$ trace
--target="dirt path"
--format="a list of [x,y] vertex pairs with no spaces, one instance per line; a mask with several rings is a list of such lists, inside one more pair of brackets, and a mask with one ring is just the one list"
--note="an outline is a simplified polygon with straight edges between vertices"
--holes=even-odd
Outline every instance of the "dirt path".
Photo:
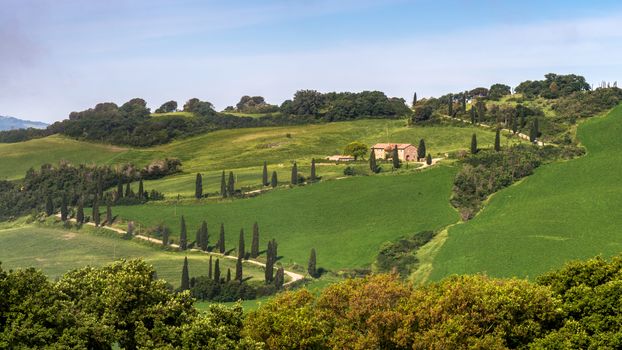
[[[284,270],[285,275],[289,276],[291,279],[290,281],[284,284],[284,286],[290,285],[296,282],[304,279],[304,275],[293,272],[292,271]],[[162,240],[138,234],[134,234],[133,237],[138,239],[147,241],[155,244],[162,245]],[[214,252],[207,252],[197,249],[190,249],[190,251],[194,251],[229,259],[237,260],[237,257]],[[104,229],[117,233],[125,235],[127,232],[124,230],[117,228],[103,225],[98,227]],[[258,266],[266,268],[266,264],[255,260],[247,259],[249,260],[244,260],[244,263],[252,264]],[[97,227],[93,222],[88,222],[83,224],[91,226]],[[175,248],[179,248],[179,245],[175,244],[169,244],[170,247]],[[73,222],[77,222],[77,220],[73,218],[69,219],[69,221]],[[60,214],[55,215],[60,218]]]

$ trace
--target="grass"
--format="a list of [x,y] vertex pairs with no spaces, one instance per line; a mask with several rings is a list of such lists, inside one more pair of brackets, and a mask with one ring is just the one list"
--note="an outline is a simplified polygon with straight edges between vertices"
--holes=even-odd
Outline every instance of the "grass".
[[158,118],[177,117],[181,116],[182,117],[191,118],[195,117],[194,113],[188,112],[178,111],[180,112],[157,113],[153,113],[152,112],[151,117]]
[[64,160],[74,164],[106,164],[114,162],[115,157],[126,152],[128,150],[122,147],[106,145],[102,145],[78,141],[57,135],[53,135],[48,137],[18,143],[4,144],[0,144],[0,152],[2,164],[0,168],[0,179],[13,179],[22,178],[30,167],[37,169],[42,165],[48,163],[57,165],[59,161]]
[[421,172],[398,175],[384,175],[349,178],[289,189],[279,189],[251,199],[218,202],[212,201],[191,203],[183,202],[179,205],[154,203],[141,206],[113,207],[114,213],[147,226],[164,223],[171,228],[175,241],[179,232],[181,214],[185,216],[192,237],[202,220],[207,220],[213,243],[221,222],[225,224],[227,247],[236,248],[240,227],[245,229],[246,241],[250,242],[251,227],[256,220],[259,224],[262,249],[266,247],[268,239],[275,238],[279,244],[278,252],[284,265],[306,267],[310,248],[316,248],[318,256],[318,266],[328,269],[343,269],[369,266],[381,244],[386,241],[423,230],[434,230],[456,221],[459,217],[448,201],[456,169],[448,166],[438,166]]
[[[59,227],[50,227],[28,226],[21,225],[16,227],[0,229],[0,238],[3,242],[0,246],[0,259],[3,269],[11,269],[33,267],[40,269],[48,276],[53,279],[61,276],[68,271],[86,266],[101,266],[122,258],[142,258],[155,267],[159,278],[163,278],[175,287],[179,287],[184,256],[188,256],[190,277],[207,275],[209,255],[198,252],[189,252],[183,253],[163,250],[157,247],[150,246],[146,243],[121,239],[106,231],[85,226],[79,230],[64,230]],[[244,264],[244,270],[245,276],[258,281],[263,280],[263,270],[252,265]],[[229,267],[235,273],[235,260],[225,259],[220,259],[221,271],[225,273]]]
[[578,159],[550,164],[539,168],[536,173],[518,184],[505,189],[493,196],[483,211],[470,222],[453,226],[449,230],[447,239],[435,258],[430,278],[435,281],[450,274],[483,273],[497,277],[508,277],[513,276],[533,278],[549,270],[558,268],[570,259],[583,259],[597,255],[609,256],[619,254],[622,249],[622,237],[619,225],[622,221],[622,188],[620,182],[622,171],[622,106],[618,106],[604,117],[590,119],[579,126],[578,137],[588,150],[588,155]]

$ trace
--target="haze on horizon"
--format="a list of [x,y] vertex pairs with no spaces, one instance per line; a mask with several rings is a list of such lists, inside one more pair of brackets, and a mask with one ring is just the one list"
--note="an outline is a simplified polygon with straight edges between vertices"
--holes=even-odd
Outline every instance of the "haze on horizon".
[[64,119],[72,111],[85,109],[106,101],[121,103],[135,97],[145,98],[152,110],[171,98],[182,104],[192,96],[212,102],[219,110],[236,103],[242,95],[263,95],[269,103],[279,104],[299,89],[330,91],[382,90],[388,95],[410,99],[415,90],[421,98],[500,82],[514,86],[524,79],[539,79],[548,72],[582,74],[592,83],[621,80],[622,2],[610,0],[591,2],[573,0],[535,1],[431,1],[319,0],[300,2],[277,0],[259,2],[241,1],[153,1],[4,0],[0,18],[0,114],[48,122]]

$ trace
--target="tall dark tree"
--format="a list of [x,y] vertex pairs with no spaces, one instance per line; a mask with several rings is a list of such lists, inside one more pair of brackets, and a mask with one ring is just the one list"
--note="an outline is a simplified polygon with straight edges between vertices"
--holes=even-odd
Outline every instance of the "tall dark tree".
[[210,255],[209,261],[208,274],[208,278],[211,279],[212,279],[213,275],[213,269],[212,260],[212,256]]
[[535,118],[533,121],[530,131],[530,135],[529,136],[530,142],[535,143],[537,140],[539,136],[539,123],[538,118]]
[[236,264],[235,280],[237,280],[241,282],[243,277],[243,272],[242,259],[240,258],[238,258]]
[[144,199],[145,195],[143,181],[142,177],[140,180],[139,178],[138,196],[139,199],[142,200]]
[[251,258],[257,258],[259,255],[259,229],[258,224],[256,221],[253,226],[252,239],[250,255]]
[[110,203],[107,203],[106,210],[106,224],[111,227],[113,219],[111,207]]
[[231,269],[229,268],[227,268],[226,282],[230,282],[231,280]]
[[[526,124],[526,112],[525,108],[519,108],[518,111],[519,116],[520,120],[520,127],[521,129],[525,128]],[[518,106],[522,107],[521,105]]]
[[131,197],[132,190],[131,189],[131,184],[129,181],[126,185],[125,191],[125,195],[124,196],[129,198],[130,197]]
[[316,160],[312,159],[310,173],[310,180],[313,182],[317,181],[316,180],[316,166],[315,161]]
[[476,154],[478,151],[477,138],[475,132],[472,136],[471,143],[471,152],[472,154]]
[[467,102],[467,93],[466,91],[462,93],[462,112],[466,112]]
[[515,134],[516,134],[518,130],[517,118],[514,114],[514,116],[512,116],[511,127],[512,133]]
[[377,165],[376,158],[374,150],[372,150],[370,154],[369,161],[369,166],[370,170],[374,173],[378,173],[378,169],[379,170]]
[[453,95],[451,94],[449,95],[448,104],[448,114],[449,116],[453,116]]
[[470,114],[471,124],[475,125],[477,121],[477,114],[475,106],[472,105],[470,110]]
[[273,276],[274,262],[272,257],[273,247],[273,241],[269,241],[268,244],[266,261],[265,272],[265,281],[267,285],[273,281]]
[[99,198],[103,198],[103,179],[101,173],[98,173],[97,180],[97,193],[96,193]]
[[61,202],[61,206],[60,210],[61,214],[61,219],[62,221],[66,221],[68,217],[69,212],[68,209],[68,204],[67,195],[64,193],[63,193]]
[[235,193],[235,180],[234,175],[232,171],[229,172],[227,187],[227,194],[229,197],[233,197]]
[[116,193],[117,191],[117,199],[123,198],[123,182],[121,177],[119,177],[117,181],[117,188]]
[[428,165],[432,165],[432,157],[430,153],[429,152],[426,158],[426,164]]
[[425,158],[427,153],[426,147],[424,139],[420,139],[419,144],[417,150],[417,155],[418,161],[419,161]]
[[415,92],[413,96],[412,105],[413,109],[414,108],[417,102],[417,93]]
[[84,211],[83,202],[81,198],[78,203],[77,211],[76,216],[76,220],[78,224],[83,224],[85,219],[84,215]]
[[200,226],[197,230],[195,236],[195,238],[194,247],[198,249],[202,249],[202,239],[203,235],[202,230],[202,226]]
[[223,197],[227,197],[227,189],[225,177],[225,172],[223,169],[221,177],[221,184],[220,195]]
[[276,171],[273,171],[271,179],[271,186],[272,188],[276,188],[278,184],[277,173]]
[[263,166],[262,178],[262,182],[263,186],[269,186],[270,184],[268,178],[268,174],[267,163],[268,162],[264,161]]
[[162,236],[162,243],[165,247],[169,245],[169,240],[170,232],[168,228],[168,227],[162,225],[161,227],[160,225],[160,229]]
[[99,199],[95,196],[92,207],[92,216],[95,226],[99,226],[100,222],[99,203]]
[[181,250],[186,250],[187,248],[187,230],[186,225],[185,218],[182,214],[180,224],[180,237],[179,246]]
[[197,173],[195,183],[195,198],[199,199],[202,198],[203,194],[203,188],[202,179],[202,175],[199,173]]
[[312,248],[310,253],[310,257],[308,263],[308,272],[311,277],[317,277],[316,254],[316,252],[314,248]]
[[274,280],[275,288],[278,290],[282,289],[282,288],[284,284],[284,271],[283,267],[279,267],[276,272]]
[[221,276],[219,263],[219,259],[216,259],[214,266],[214,281],[219,282],[221,281]]
[[201,241],[200,244],[200,249],[204,251],[208,251],[209,241],[209,235],[207,223],[206,221],[203,221],[201,227],[200,231],[201,233],[200,237]]
[[397,145],[394,146],[392,153],[392,164],[394,169],[396,169],[400,168],[400,160],[399,158]]
[[293,185],[297,185],[298,183],[298,177],[297,164],[295,161],[294,163],[291,170],[291,184]]
[[500,131],[498,128],[496,131],[494,145],[494,149],[497,153],[498,152],[501,150],[500,137]]
[[45,212],[47,216],[50,216],[54,214],[54,207],[53,202],[51,196],[48,195],[46,198]]
[[182,270],[181,283],[181,289],[182,291],[189,290],[190,288],[190,280],[188,266],[188,260],[185,256]]
[[224,225],[225,224],[221,223],[219,235],[219,245],[218,243],[219,248],[219,252],[223,254],[225,253],[225,232]]
[[242,228],[240,231],[239,240],[238,251],[237,249],[238,254],[238,258],[240,258],[245,259],[246,257],[245,247],[244,236],[244,231]]

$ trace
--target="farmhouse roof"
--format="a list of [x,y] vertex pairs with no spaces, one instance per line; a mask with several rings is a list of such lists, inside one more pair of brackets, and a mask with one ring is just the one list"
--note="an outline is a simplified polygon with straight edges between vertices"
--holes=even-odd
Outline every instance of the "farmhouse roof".
[[415,147],[411,144],[407,144],[389,143],[379,143],[372,146],[372,149],[380,149],[393,148],[397,146],[398,149],[405,149],[409,147]]

